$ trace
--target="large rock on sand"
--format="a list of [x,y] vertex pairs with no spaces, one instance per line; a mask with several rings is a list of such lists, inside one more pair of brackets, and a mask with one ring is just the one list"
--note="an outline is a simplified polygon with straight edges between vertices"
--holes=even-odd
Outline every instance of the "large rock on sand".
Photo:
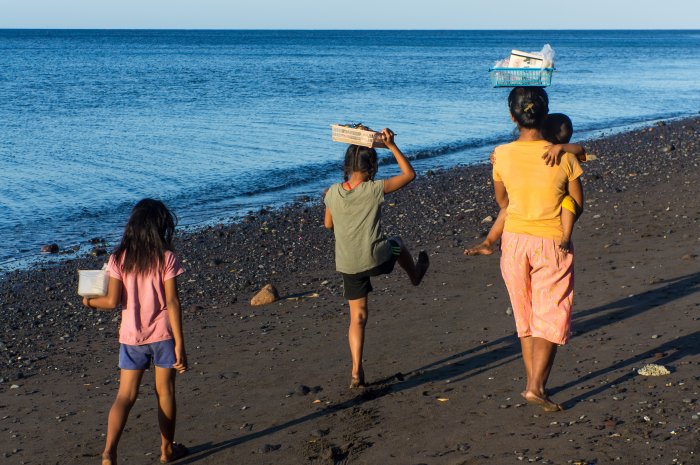
[[275,287],[271,284],[267,284],[252,298],[250,302],[251,306],[260,306],[269,304],[279,300],[279,296],[278,292]]

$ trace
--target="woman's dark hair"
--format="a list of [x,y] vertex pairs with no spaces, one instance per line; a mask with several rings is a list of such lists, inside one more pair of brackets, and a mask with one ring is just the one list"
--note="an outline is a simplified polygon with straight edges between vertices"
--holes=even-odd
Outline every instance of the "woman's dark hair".
[[133,209],[124,230],[123,237],[114,252],[117,263],[122,263],[122,269],[124,273],[134,272],[141,274],[146,274],[153,269],[159,269],[164,265],[165,251],[172,250],[172,241],[176,224],[176,218],[161,201],[147,198],[138,202]]
[[543,124],[542,133],[545,140],[555,144],[568,144],[573,134],[573,125],[571,120],[567,115],[560,113],[551,113],[546,118]]
[[372,181],[378,170],[377,154],[375,149],[356,145],[349,145],[345,153],[344,166],[344,178],[346,182],[353,172],[360,172],[367,173]]
[[516,121],[519,127],[531,129],[540,129],[548,113],[548,96],[543,87],[515,87],[510,93],[508,99],[508,104],[510,112]]

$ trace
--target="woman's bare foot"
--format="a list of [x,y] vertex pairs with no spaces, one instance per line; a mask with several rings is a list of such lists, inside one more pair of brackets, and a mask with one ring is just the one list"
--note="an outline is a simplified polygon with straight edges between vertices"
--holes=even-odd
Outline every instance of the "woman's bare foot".
[[420,251],[416,263],[416,275],[417,273],[416,280],[412,283],[416,286],[419,285],[426,273],[429,266],[429,258],[428,254],[424,251]]
[[187,448],[183,445],[178,443],[172,443],[171,447],[164,449],[162,449],[162,453],[160,459],[160,463],[170,463],[178,460],[186,456],[189,452]]
[[482,255],[490,255],[494,253],[492,245],[483,242],[470,248],[464,250],[464,254],[469,256]]
[[552,412],[563,411],[564,409],[561,405],[554,402],[546,396],[541,396],[529,391],[523,391],[521,395],[528,403],[539,406],[546,412]]
[[115,465],[117,464],[116,457],[116,453],[108,453],[106,452],[102,454],[101,463],[101,465]]

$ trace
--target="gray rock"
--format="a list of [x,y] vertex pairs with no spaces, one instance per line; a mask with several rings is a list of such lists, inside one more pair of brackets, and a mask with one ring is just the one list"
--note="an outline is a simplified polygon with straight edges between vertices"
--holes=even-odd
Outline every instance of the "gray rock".
[[107,250],[104,248],[100,247],[96,247],[92,249],[90,253],[91,255],[96,257],[105,255],[107,254]]
[[49,253],[54,254],[59,252],[59,247],[57,244],[53,243],[54,244],[49,244],[42,247],[41,250],[42,253]]

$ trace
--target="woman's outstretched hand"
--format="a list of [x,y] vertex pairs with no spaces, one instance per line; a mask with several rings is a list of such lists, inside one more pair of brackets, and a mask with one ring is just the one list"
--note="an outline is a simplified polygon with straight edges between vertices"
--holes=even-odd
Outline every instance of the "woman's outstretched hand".
[[470,248],[464,250],[464,254],[468,256],[483,255],[490,255],[494,253],[494,249],[493,245],[487,242],[483,242]]

